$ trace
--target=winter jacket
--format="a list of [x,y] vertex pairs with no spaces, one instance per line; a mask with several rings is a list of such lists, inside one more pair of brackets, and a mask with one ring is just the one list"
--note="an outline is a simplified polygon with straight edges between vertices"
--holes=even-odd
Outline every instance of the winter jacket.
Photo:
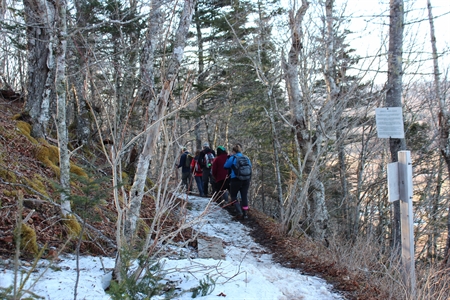
[[202,169],[199,165],[198,171],[195,170],[195,165],[198,164],[198,158],[200,157],[196,156],[193,160],[192,158],[191,165],[191,172],[193,172],[195,177],[201,177],[203,175],[202,170]]
[[179,169],[181,166],[182,170],[182,173],[190,173],[190,167],[188,166],[186,166],[186,162],[187,156],[189,153],[190,152],[186,151],[181,155],[180,160],[178,167]]
[[[226,169],[230,169],[231,170],[231,174],[230,178],[232,179],[237,177],[236,176],[232,167],[232,166],[236,166],[236,160],[235,156],[242,156],[244,155],[240,152],[239,152],[234,155],[231,155],[227,160],[224,165],[225,170]],[[249,163],[251,167],[251,162],[249,159]]]
[[226,153],[222,153],[215,158],[212,165],[212,174],[215,181],[218,182],[225,180],[228,174],[228,170],[224,168],[224,165],[227,159],[227,153],[225,152]]
[[205,160],[205,155],[208,153],[212,153],[215,157],[216,155],[215,151],[210,148],[206,148],[204,149],[200,152],[199,159],[200,164],[202,168],[204,168],[206,167],[204,163],[206,162],[204,162]]

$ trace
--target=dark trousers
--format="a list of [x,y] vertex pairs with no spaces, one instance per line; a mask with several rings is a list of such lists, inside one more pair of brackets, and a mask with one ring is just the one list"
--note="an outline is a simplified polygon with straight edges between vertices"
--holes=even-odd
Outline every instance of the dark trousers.
[[219,201],[221,197],[224,201],[228,202],[228,198],[229,180],[227,177],[227,179],[220,181],[216,182],[215,185],[215,191],[217,194],[217,199],[214,200]]
[[236,202],[236,204],[235,205],[239,213],[243,210],[245,214],[248,209],[248,192],[250,184],[250,180],[240,180],[236,178],[232,178],[230,182],[230,190],[231,200],[233,201],[237,201],[237,196],[238,192],[240,192],[241,198],[241,202]]
[[204,196],[205,195],[203,191],[203,185],[202,176],[195,176],[195,178],[199,192],[200,196]]
[[192,179],[191,174],[190,172],[183,172],[182,175],[182,183],[185,187],[187,192],[188,191],[191,190]]
[[[203,191],[205,195],[208,195],[208,188],[209,182],[214,190],[214,181],[212,177],[211,170],[211,168],[202,168],[202,173],[203,187]],[[213,192],[212,190],[211,192]]]

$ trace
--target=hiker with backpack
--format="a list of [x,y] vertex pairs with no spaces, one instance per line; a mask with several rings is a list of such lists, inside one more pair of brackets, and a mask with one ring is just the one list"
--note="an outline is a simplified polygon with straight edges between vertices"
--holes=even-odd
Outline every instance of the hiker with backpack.
[[[249,158],[242,154],[242,147],[240,144],[236,144],[232,149],[232,154],[227,160],[223,168],[231,169],[230,190],[231,199],[235,206],[237,213],[237,218],[248,218],[248,192],[250,185],[251,176],[252,170],[251,171],[252,166]],[[238,196],[239,191],[241,196],[241,202],[239,203],[237,195]]]
[[200,153],[199,158],[200,165],[202,169],[203,177],[202,175],[203,187],[203,191],[206,197],[207,195],[208,197],[208,188],[209,184],[211,184],[213,191],[211,192],[214,192],[214,181],[212,177],[211,170],[212,164],[214,159],[216,155],[215,151],[209,148],[209,144],[210,143],[206,142],[203,145],[203,149]]
[[219,146],[216,150],[217,155],[213,162],[212,167],[212,175],[215,181],[215,190],[217,194],[214,201],[221,203],[221,202],[226,203],[228,200],[228,191],[229,185],[228,170],[223,167],[228,157],[228,154],[225,147]]
[[182,185],[184,185],[186,189],[186,192],[189,193],[192,179],[191,176],[191,169],[190,167],[193,157],[189,152],[186,147],[183,147],[181,152],[182,152],[179,163],[177,167],[182,169]]
[[198,161],[199,160],[200,152],[202,151],[198,150],[195,152],[195,156],[192,160],[191,165],[191,171],[193,174],[199,191],[199,195],[202,197],[206,196],[205,195],[203,191],[203,187],[202,174],[203,176],[202,170]]

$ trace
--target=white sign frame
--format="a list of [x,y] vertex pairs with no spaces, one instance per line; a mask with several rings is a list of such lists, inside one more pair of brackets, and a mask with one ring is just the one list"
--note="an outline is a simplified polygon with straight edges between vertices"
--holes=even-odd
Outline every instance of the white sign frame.
[[404,129],[402,109],[401,107],[386,107],[384,108],[376,108],[376,122],[378,138],[393,138],[404,139]]

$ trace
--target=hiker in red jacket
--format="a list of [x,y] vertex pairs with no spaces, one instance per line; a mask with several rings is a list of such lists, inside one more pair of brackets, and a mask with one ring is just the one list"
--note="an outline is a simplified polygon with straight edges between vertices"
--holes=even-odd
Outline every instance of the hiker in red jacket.
[[191,173],[193,173],[199,192],[200,197],[204,197],[205,195],[203,191],[203,186],[202,175],[203,177],[202,169],[198,161],[199,160],[200,150],[198,150],[195,152],[195,156],[191,163]]
[[215,190],[216,194],[215,201],[220,203],[224,200],[223,204],[228,202],[228,191],[229,185],[228,170],[223,167],[227,159],[228,154],[224,146],[219,146],[217,149],[217,155],[213,162],[212,167],[212,175],[215,181]]

